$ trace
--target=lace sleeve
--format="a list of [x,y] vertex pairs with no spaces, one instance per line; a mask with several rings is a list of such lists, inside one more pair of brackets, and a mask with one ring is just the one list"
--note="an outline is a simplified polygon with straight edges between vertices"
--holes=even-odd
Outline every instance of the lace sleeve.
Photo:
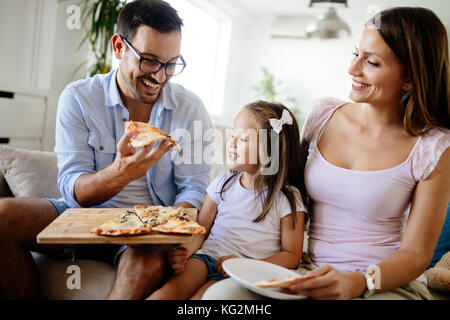
[[301,142],[310,142],[314,136],[319,131],[323,124],[328,118],[331,112],[333,112],[336,108],[345,103],[344,101],[339,100],[335,98],[325,98],[316,100],[313,106],[310,110],[303,125],[301,133]]
[[450,130],[443,128],[436,128],[430,130],[422,136],[417,149],[412,160],[412,173],[415,180],[417,182],[424,180],[431,174],[436,166],[441,156],[450,145]]

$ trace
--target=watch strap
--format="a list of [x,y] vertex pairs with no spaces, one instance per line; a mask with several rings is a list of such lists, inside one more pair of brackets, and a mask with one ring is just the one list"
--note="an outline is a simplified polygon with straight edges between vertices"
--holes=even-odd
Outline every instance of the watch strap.
[[365,277],[366,283],[366,290],[363,292],[362,297],[364,298],[368,298],[372,296],[375,292],[376,288],[372,278],[367,272],[359,270],[360,273]]

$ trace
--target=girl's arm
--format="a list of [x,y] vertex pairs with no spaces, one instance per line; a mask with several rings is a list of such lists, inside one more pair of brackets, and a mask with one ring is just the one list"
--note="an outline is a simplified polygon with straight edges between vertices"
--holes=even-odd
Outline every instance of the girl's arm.
[[201,247],[203,243],[207,237],[213,224],[217,211],[217,206],[215,202],[206,194],[206,198],[203,204],[197,219],[198,223],[205,227],[207,233],[203,234],[197,234],[193,235],[192,240],[185,244],[179,246],[173,247],[170,251],[168,255],[168,260],[175,274],[177,274],[183,271],[188,258]]
[[296,212],[297,220],[294,226],[294,214],[289,214],[281,219],[281,252],[261,260],[282,266],[290,269],[297,268],[301,260],[303,248],[304,230],[304,212]]
[[[414,280],[423,273],[431,260],[439,236],[441,231],[450,197],[450,148],[441,157],[437,166],[428,178],[418,183],[413,195],[410,212],[400,248],[396,253],[382,261],[377,266],[379,270],[379,280],[377,292],[387,291],[404,285]],[[309,273],[317,277],[292,286],[290,289],[300,294],[316,298],[337,299],[349,299],[359,296],[364,292],[366,287],[363,275],[358,272],[342,273],[327,265],[323,265]]]
[[201,234],[197,234],[192,237],[192,241],[182,245],[184,247],[188,250],[187,253],[189,258],[196,251],[200,248],[207,237],[214,222],[217,212],[217,205],[207,194],[199,214],[197,222],[201,225],[205,227],[207,233]]

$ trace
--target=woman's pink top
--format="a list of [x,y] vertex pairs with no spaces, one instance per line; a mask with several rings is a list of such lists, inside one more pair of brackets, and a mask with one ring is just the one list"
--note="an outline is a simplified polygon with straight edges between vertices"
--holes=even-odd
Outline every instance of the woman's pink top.
[[305,178],[307,190],[314,202],[313,216],[310,224],[308,248],[312,261],[318,265],[326,263],[341,271],[355,271],[376,264],[395,253],[400,247],[404,223],[408,213],[413,191],[418,182],[426,179],[436,166],[441,155],[450,145],[450,130],[441,128],[433,129],[420,136],[406,160],[397,166],[388,169],[369,171],[355,171],[336,166],[326,160],[321,154],[318,148],[318,141],[334,111],[347,102],[334,99],[322,99],[316,103],[303,127],[302,138],[310,142],[309,153],[305,170]]

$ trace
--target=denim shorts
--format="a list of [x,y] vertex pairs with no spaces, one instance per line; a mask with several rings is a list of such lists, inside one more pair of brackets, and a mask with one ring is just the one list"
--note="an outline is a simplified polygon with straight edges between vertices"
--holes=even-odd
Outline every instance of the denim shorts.
[[59,215],[63,213],[65,210],[70,208],[70,207],[66,201],[62,198],[57,199],[51,198],[47,198],[47,200],[51,202],[58,212]]
[[56,258],[67,259],[71,259],[74,263],[77,260],[91,260],[103,262],[111,265],[116,268],[122,253],[128,247],[123,245],[107,244],[64,244],[62,252],[56,255],[51,255]]
[[[117,267],[120,257],[123,252],[128,247],[126,246],[109,244],[73,244],[71,245],[64,245],[64,251],[58,256],[61,258],[68,258],[73,260],[78,259],[84,259],[100,261],[105,262]],[[70,208],[66,201],[62,198],[59,199],[50,198],[46,199],[51,202],[58,212],[59,215],[63,213],[65,210]]]
[[207,278],[206,281],[215,280],[220,280],[225,279],[215,268],[215,264],[216,264],[218,260],[208,255],[202,254],[193,254],[190,258],[195,258],[201,260],[206,265],[208,272]]

